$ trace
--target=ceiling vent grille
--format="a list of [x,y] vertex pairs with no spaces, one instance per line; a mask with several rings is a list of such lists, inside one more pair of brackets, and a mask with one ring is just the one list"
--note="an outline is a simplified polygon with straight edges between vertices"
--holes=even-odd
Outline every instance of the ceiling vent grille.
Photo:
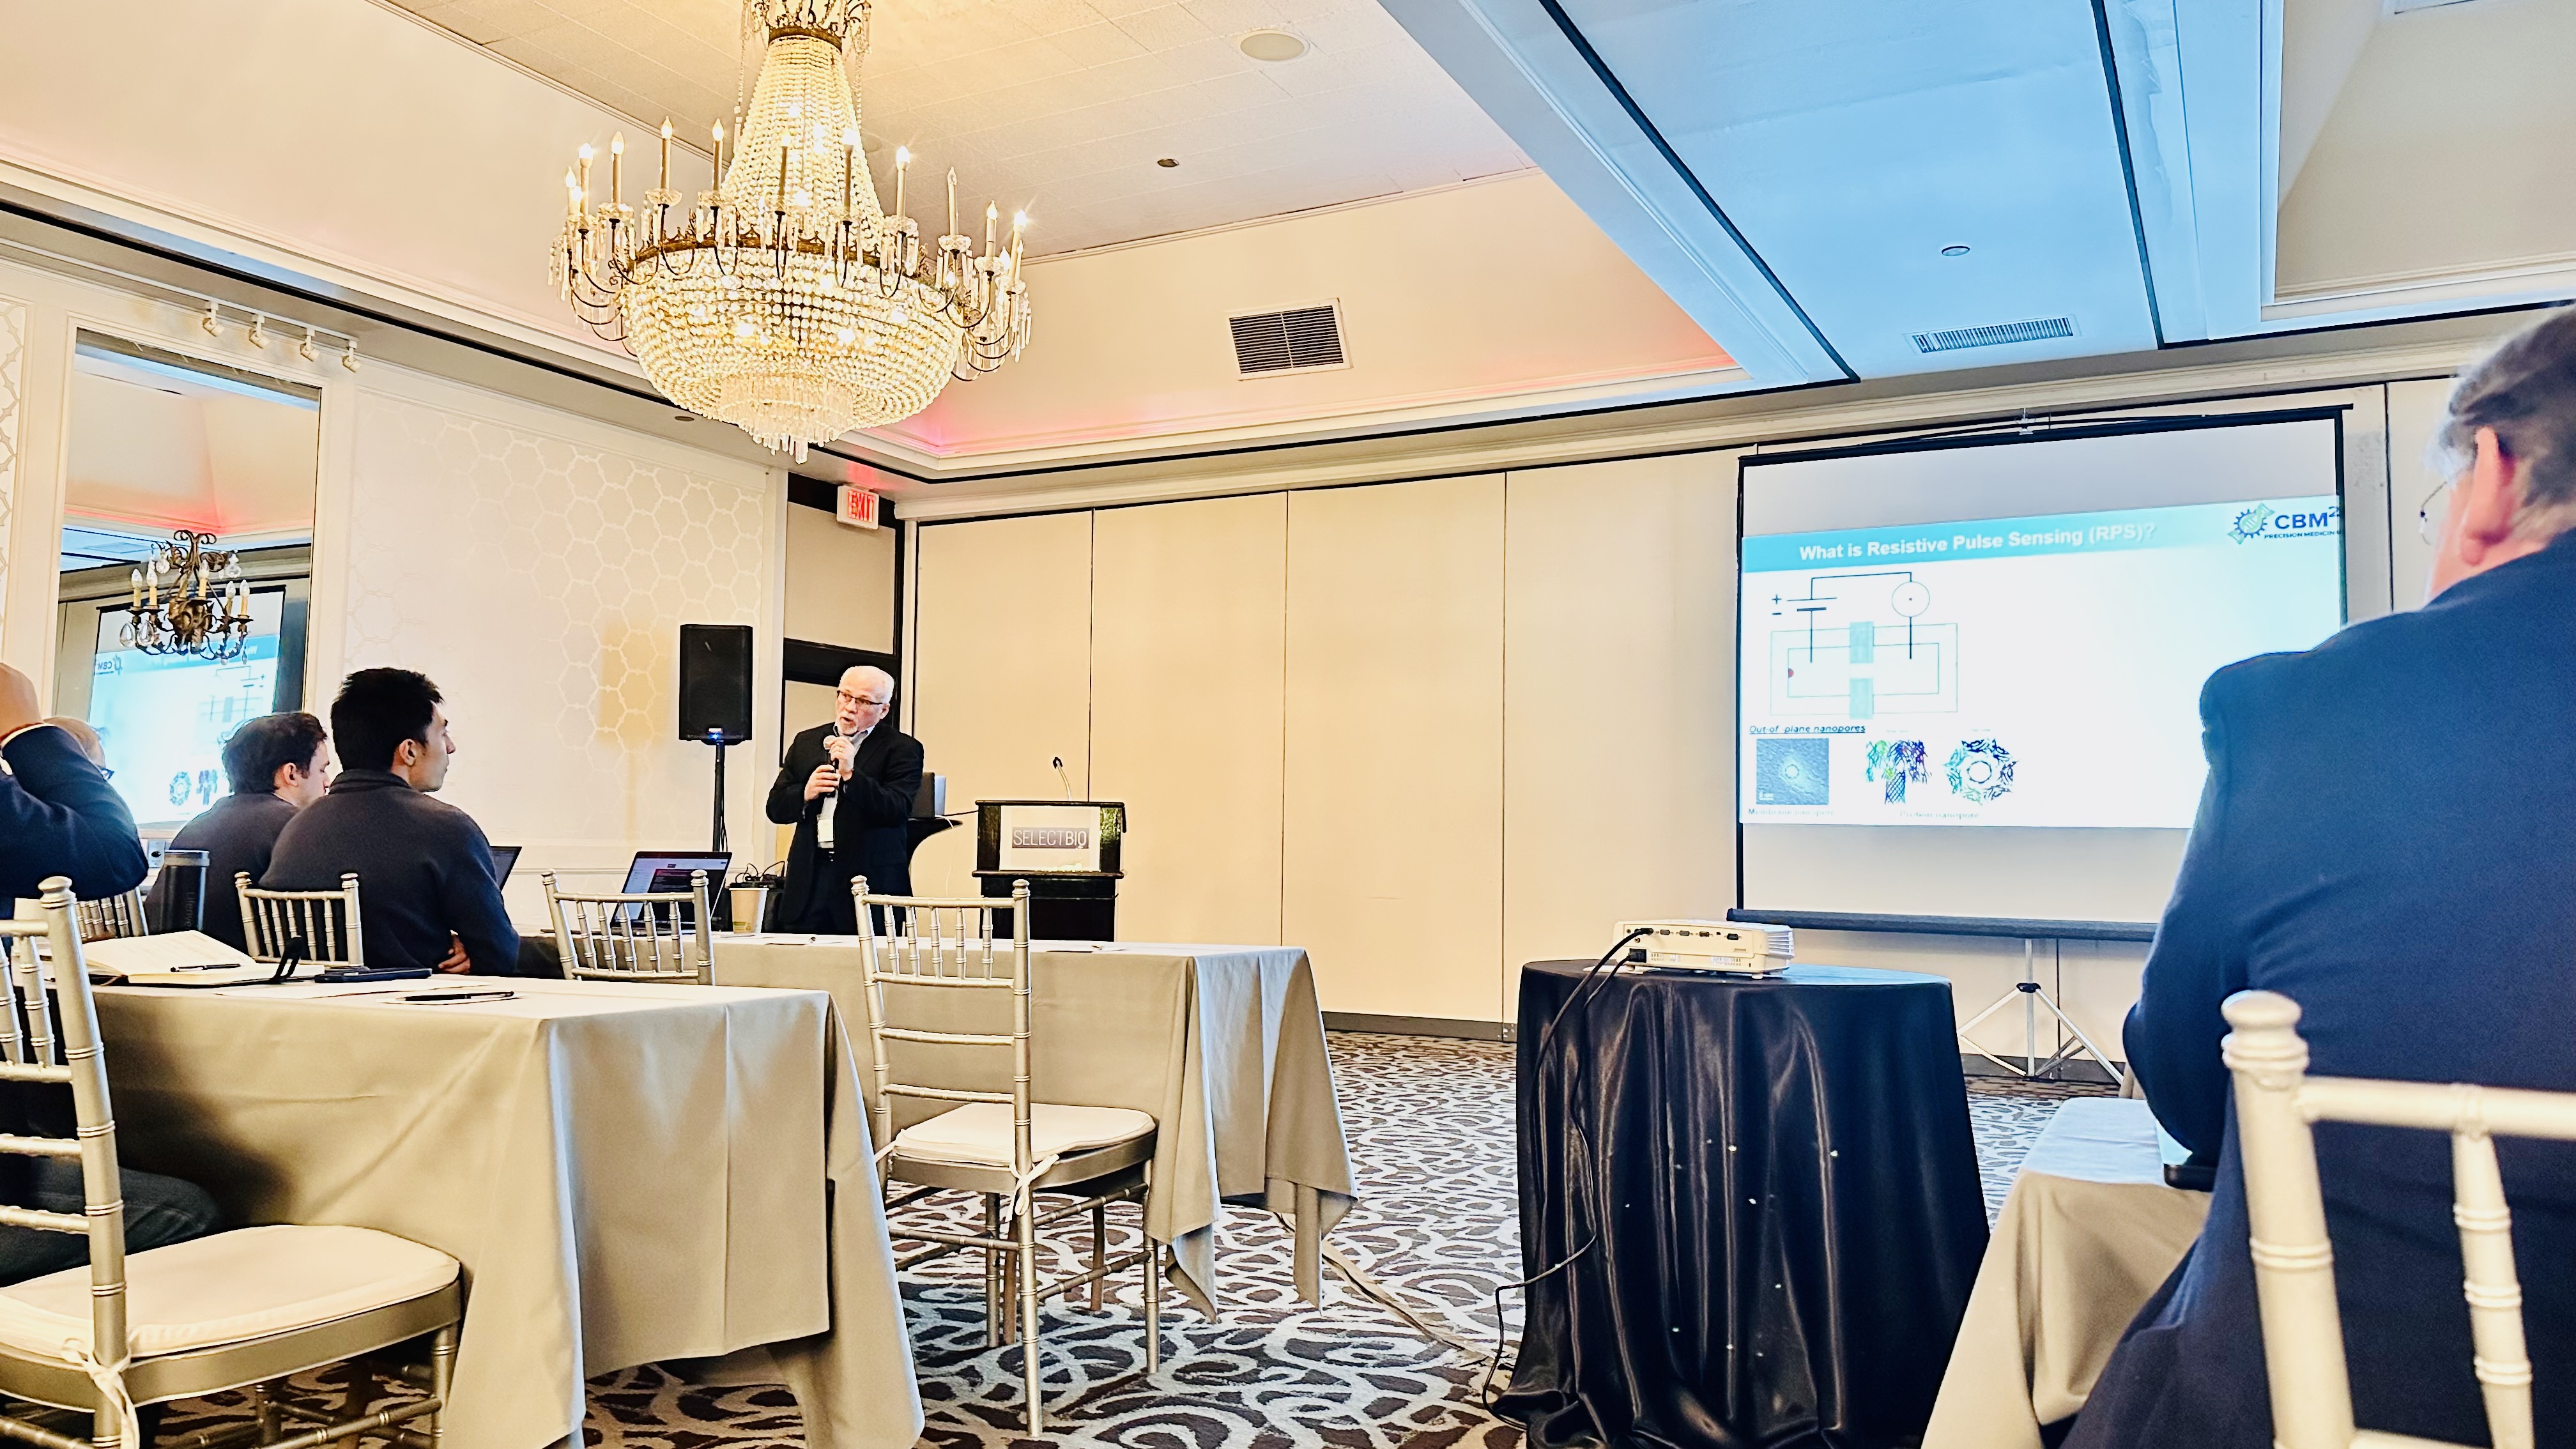
[[2071,318],[2061,316],[2003,324],[1910,334],[1920,353],[1928,354],[1946,351],[2072,337],[2074,330]]
[[1229,322],[1240,376],[1252,376],[1342,366],[1346,363],[1336,304],[1231,317]]

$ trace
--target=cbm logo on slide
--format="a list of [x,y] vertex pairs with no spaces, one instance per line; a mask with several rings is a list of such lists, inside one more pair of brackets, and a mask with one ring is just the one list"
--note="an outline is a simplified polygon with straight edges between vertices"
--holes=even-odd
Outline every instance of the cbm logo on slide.
[[2282,512],[2267,504],[2259,504],[2238,514],[2227,535],[2240,544],[2256,538],[2299,538],[2320,536],[2332,533],[2339,527],[2340,507]]

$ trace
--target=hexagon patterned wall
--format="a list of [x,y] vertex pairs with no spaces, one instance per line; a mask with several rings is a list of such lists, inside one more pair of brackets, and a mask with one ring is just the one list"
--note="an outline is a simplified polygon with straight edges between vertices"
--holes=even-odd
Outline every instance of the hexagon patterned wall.
[[[371,391],[360,398],[347,556],[346,666],[398,665],[427,672],[443,689],[459,749],[446,797],[475,814],[493,840],[528,844],[533,866],[607,865],[629,847],[684,848],[706,840],[709,763],[706,747],[676,739],[676,654],[679,623],[759,623],[773,565],[772,502],[765,472],[708,458],[704,472],[641,455],[665,449],[637,438],[637,454]],[[758,829],[736,788],[729,820],[737,834]]]
[[22,372],[27,315],[26,305],[0,297],[0,628],[4,628],[8,553],[15,489]]

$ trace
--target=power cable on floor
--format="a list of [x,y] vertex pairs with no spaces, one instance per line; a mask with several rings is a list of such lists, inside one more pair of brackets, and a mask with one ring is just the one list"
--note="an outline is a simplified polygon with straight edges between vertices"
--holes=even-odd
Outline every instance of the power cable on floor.
[[[1329,1241],[1319,1245],[1323,1259],[1333,1265],[1362,1295],[1379,1304],[1427,1339],[1487,1362],[1478,1384],[1479,1399],[1491,1411],[1491,1383],[1504,1366],[1509,1330],[1502,1303],[1503,1293],[1527,1288],[1569,1267],[1596,1246],[1599,1234],[1596,1228],[1583,1244],[1550,1266],[1523,1279],[1497,1283],[1493,1290],[1495,1342],[1491,1353],[1420,1313]],[[1628,932],[1590,967],[1540,1033],[1536,1059],[1542,1079],[1548,1064],[1548,1050],[1558,1026],[1626,946],[1648,933],[1642,929]],[[1586,1138],[1578,1156],[1590,1159],[1589,1140],[1576,1123],[1577,1136]]]

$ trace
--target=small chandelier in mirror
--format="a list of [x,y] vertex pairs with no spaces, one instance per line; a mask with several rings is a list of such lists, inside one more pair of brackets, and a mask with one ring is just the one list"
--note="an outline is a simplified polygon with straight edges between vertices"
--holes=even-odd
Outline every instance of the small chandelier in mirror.
[[144,565],[132,571],[128,618],[120,631],[120,641],[129,648],[155,656],[192,656],[224,663],[242,657],[251,631],[249,592],[236,552],[212,549],[217,536],[180,528],[166,542],[156,545]]

